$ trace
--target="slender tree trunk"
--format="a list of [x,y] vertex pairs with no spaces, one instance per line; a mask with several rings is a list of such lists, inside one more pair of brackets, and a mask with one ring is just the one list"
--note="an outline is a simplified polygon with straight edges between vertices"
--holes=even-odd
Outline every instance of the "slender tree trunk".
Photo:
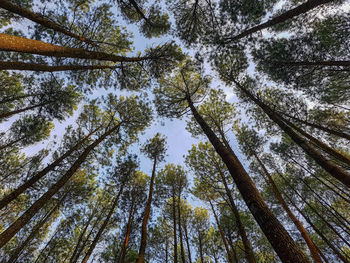
[[194,117],[204,132],[227,167],[241,194],[252,214],[283,263],[308,262],[309,261],[274,215],[272,213],[267,206],[253,182],[236,156],[232,153],[223,145],[215,134],[199,114],[193,104],[189,96],[187,98],[188,103]]
[[165,262],[168,263],[168,249],[169,251],[168,239],[166,239],[165,250],[165,260],[166,258]]
[[27,224],[30,220],[50,199],[63,187],[79,168],[86,159],[91,151],[98,145],[107,137],[111,134],[120,129],[120,123],[107,131],[90,145],[89,145],[74,163],[70,168],[57,182],[51,186],[49,190],[44,194],[29,208],[10,226],[2,233],[0,235],[0,248],[2,248],[21,228]]
[[203,250],[203,246],[202,241],[203,243],[201,233],[198,234],[199,243],[199,247],[200,257],[201,263],[205,263],[204,260]]
[[[229,188],[225,177],[224,174],[220,173],[221,178],[224,185],[227,196],[228,196],[231,209],[235,217],[236,224],[238,229],[238,232],[242,240],[243,245],[246,258],[249,263],[256,263],[252,246],[248,238],[243,224],[240,217],[238,209],[235,204],[230,190]],[[234,151],[229,151],[232,152]]]
[[21,138],[11,141],[11,142],[4,145],[0,145],[0,150],[2,150],[12,146],[18,142],[24,139],[26,137],[21,137]]
[[181,196],[179,193],[177,205],[178,211],[178,223],[179,235],[180,241],[181,257],[182,263],[186,263],[185,258],[184,248],[183,241],[183,236],[181,224]]
[[128,246],[129,241],[132,230],[133,221],[134,211],[135,199],[133,194],[132,201],[131,208],[130,208],[128,220],[126,232],[125,238],[122,249],[121,254],[120,261],[118,262],[123,263],[125,262],[126,253]]
[[48,173],[54,169],[56,167],[64,160],[68,157],[75,151],[80,148],[83,144],[85,142],[97,131],[101,128],[100,125],[99,127],[90,132],[88,135],[76,144],[69,150],[66,152],[52,163],[36,174],[30,179],[14,190],[9,194],[1,199],[0,202],[0,209],[4,208],[6,206],[12,201],[14,200],[21,194],[26,190],[32,186]]
[[258,99],[249,91],[240,84],[235,80],[232,80],[241,91],[242,91],[254,102],[267,114],[269,118],[277,124],[294,142],[302,148],[307,155],[308,155],[325,170],[332,176],[340,181],[349,188],[350,186],[350,174],[343,169],[339,167],[333,163],[329,161],[318,151],[311,145],[301,136],[300,136],[290,127],[285,123],[277,113],[273,111],[264,103]]
[[269,61],[269,63],[273,64],[273,65],[285,67],[294,66],[338,66],[349,67],[350,65],[350,61]]
[[141,238],[141,242],[138,256],[137,263],[143,263],[144,261],[145,254],[147,243],[147,226],[151,210],[152,197],[153,193],[153,189],[156,172],[157,157],[154,160],[152,172],[152,176],[151,176],[149,192],[148,197],[146,208],[144,214],[142,225]]
[[190,246],[188,233],[187,224],[185,220],[183,223],[184,230],[185,236],[185,237],[187,248],[188,259],[189,261],[187,262],[192,263],[191,251]]
[[335,0],[308,0],[307,2],[300,5],[277,16],[265,22],[246,30],[235,36],[227,39],[223,42],[225,43],[229,43],[233,41],[236,41],[247,36],[251,34],[262,30],[263,29],[268,28],[286,21],[290,19],[300,15],[306,13],[315,8],[321,5],[331,2]]
[[231,237],[229,234],[228,239],[231,249],[234,260],[234,263],[238,263],[238,260],[235,245],[234,247],[233,242]]
[[114,212],[119,200],[120,196],[123,191],[124,185],[126,183],[122,183],[122,184],[117,195],[114,199],[111,207],[107,216],[102,225],[97,233],[86,254],[81,263],[87,263],[97,244],[103,232],[107,226]]
[[172,199],[172,203],[173,221],[173,225],[174,243],[174,263],[177,263],[178,259],[177,250],[177,231],[176,214],[176,209],[175,202],[176,204],[175,197],[175,190],[173,189]]
[[221,238],[224,244],[227,255],[227,257],[230,263],[234,263],[234,261],[232,257],[232,255],[229,248],[228,244],[223,231],[221,227],[220,223],[215,210],[213,205],[210,199],[208,199],[209,202],[217,225]]
[[42,93],[35,93],[31,94],[27,94],[14,97],[6,97],[1,100],[0,99],[0,104],[4,104],[10,102],[16,101],[22,99],[24,99],[30,97],[39,96],[44,94]]
[[102,52],[92,51],[87,50],[79,48],[72,48],[55,45],[44,42],[6,34],[0,33],[0,51],[12,51],[16,52],[34,54],[52,57],[64,57],[71,58],[92,59],[104,61],[123,62],[136,62],[153,59],[152,57],[127,57],[119,56]]
[[118,66],[98,65],[63,65],[53,66],[42,64],[30,63],[18,62],[14,62],[0,61],[0,70],[22,70],[26,71],[45,72],[51,72],[72,71],[85,71],[90,70],[107,69],[111,69],[113,70],[119,67]]
[[96,45],[93,41],[81,36],[71,32],[60,25],[60,24],[56,23],[49,19],[37,13],[32,12],[29,10],[25,9],[6,0],[2,0],[0,3],[0,8],[2,8],[10,12],[26,18],[47,28],[52,29],[57,32],[59,32],[76,39],[83,42],[96,46]]
[[36,258],[36,261],[35,259],[34,263],[38,263],[39,260],[48,246],[49,246],[54,239],[54,238],[58,232],[58,229],[56,229],[54,233],[51,237],[49,241],[47,242],[45,246],[40,252]]
[[33,239],[38,233],[43,226],[45,224],[46,224],[49,219],[52,215],[53,213],[57,211],[64,200],[66,196],[64,196],[43,218],[44,219],[39,220],[39,221],[33,228],[31,232],[27,238],[14,250],[11,256],[7,262],[8,263],[13,263],[17,261],[23,250]]
[[298,122],[306,125],[323,131],[328,133],[345,139],[350,140],[350,134],[345,133],[340,131],[330,129],[321,125],[309,122],[305,120],[303,120],[293,116],[286,113],[281,112],[279,113],[285,116]]
[[20,109],[8,112],[2,113],[0,115],[0,119],[7,118],[8,118],[14,115],[30,110],[40,107],[42,107],[50,103],[51,102],[46,102],[42,103],[30,106]]
[[299,231],[301,235],[306,243],[308,247],[314,262],[317,263],[322,263],[322,261],[318,252],[317,246],[314,244],[306,230],[302,224],[296,217],[293,213],[289,208],[289,207],[283,198],[272,178],[272,177],[263,163],[257,155],[258,154],[254,153],[254,156],[263,170],[266,177],[264,177],[266,181],[267,176],[267,180],[271,186],[275,196],[282,206],[291,220]]

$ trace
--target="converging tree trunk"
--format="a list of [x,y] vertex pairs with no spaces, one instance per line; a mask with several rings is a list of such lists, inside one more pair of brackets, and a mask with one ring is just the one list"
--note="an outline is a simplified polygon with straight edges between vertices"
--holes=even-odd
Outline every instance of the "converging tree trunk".
[[267,206],[253,182],[236,156],[227,149],[221,142],[205,121],[199,114],[193,104],[191,98],[187,95],[187,102],[195,119],[202,129],[227,167],[239,190],[243,198],[252,214],[283,263],[308,262],[309,261],[293,240],[288,233],[277,219],[272,213]]
[[2,248],[19,230],[25,226],[38,211],[63,187],[79,168],[86,159],[92,150],[111,134],[116,131],[120,129],[120,124],[119,124],[108,130],[84,150],[84,151],[65,174],[54,184],[36,201],[13,223],[2,233],[0,235],[0,248]]
[[178,215],[178,223],[179,235],[180,241],[181,257],[181,261],[184,263],[185,263],[185,257],[183,241],[183,236],[181,224],[181,199],[180,194],[177,199],[178,199],[177,205]]

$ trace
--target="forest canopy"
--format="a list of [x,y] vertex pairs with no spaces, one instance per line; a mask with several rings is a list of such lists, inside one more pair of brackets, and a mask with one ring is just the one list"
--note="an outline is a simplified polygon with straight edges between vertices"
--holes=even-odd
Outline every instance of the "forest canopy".
[[161,0],[0,0],[0,261],[5,263],[245,263],[350,263],[350,2],[346,0]]

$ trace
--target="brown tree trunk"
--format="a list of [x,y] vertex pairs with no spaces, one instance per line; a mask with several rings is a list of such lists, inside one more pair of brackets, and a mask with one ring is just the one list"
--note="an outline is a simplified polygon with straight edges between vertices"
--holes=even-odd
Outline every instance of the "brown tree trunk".
[[254,153],[254,156],[263,170],[265,175],[265,181],[267,176],[267,182],[271,185],[273,191],[276,198],[280,203],[285,211],[296,227],[299,231],[301,235],[306,243],[308,247],[314,262],[317,263],[322,263],[322,261],[318,252],[318,250],[315,244],[314,244],[306,230],[302,224],[296,217],[293,213],[289,208],[289,207],[282,196],[272,178],[272,177],[265,166],[257,155],[258,154]]
[[0,115],[0,119],[7,118],[8,118],[14,115],[30,110],[40,107],[42,107],[50,103],[51,102],[46,102],[42,103],[30,106],[20,109],[8,112],[2,113]]
[[90,145],[83,152],[70,168],[56,183],[52,185],[48,191],[44,194],[29,208],[10,226],[6,230],[0,234],[0,248],[2,248],[21,228],[27,224],[30,220],[50,199],[63,187],[79,168],[86,159],[91,151],[98,145],[107,137],[111,134],[116,131],[120,129],[120,123],[107,131]]
[[123,191],[124,185],[126,183],[122,183],[122,184],[117,195],[114,199],[111,207],[107,216],[99,230],[96,235],[87,252],[81,263],[87,263],[97,244],[103,232],[107,226],[110,219],[111,218],[118,203],[119,199],[120,196]]
[[191,251],[190,246],[188,233],[187,224],[184,220],[183,224],[185,236],[186,243],[187,249],[188,259],[189,261],[187,262],[192,263]]
[[89,70],[108,69],[113,69],[111,70],[118,68],[118,66],[98,65],[63,65],[53,66],[42,64],[30,63],[18,62],[14,62],[0,61],[0,70],[22,70],[26,71],[45,72],[51,72],[72,71],[85,71]]
[[300,5],[277,16],[265,22],[246,30],[235,36],[224,40],[224,43],[229,43],[233,41],[236,41],[247,36],[251,34],[262,30],[263,29],[268,28],[283,22],[300,15],[306,13],[315,8],[321,5],[334,1],[335,0],[308,0],[307,2]]
[[175,190],[173,189],[172,199],[172,203],[173,221],[173,225],[174,243],[174,263],[177,263],[178,258],[177,251],[177,231],[176,214],[176,209],[175,202],[176,204],[175,197]]
[[58,232],[58,229],[55,230],[55,231],[48,242],[47,242],[45,246],[40,252],[36,258],[34,262],[34,263],[38,263],[39,260],[42,256],[47,247],[49,246],[54,239],[54,238]]
[[52,29],[57,32],[59,32],[76,39],[83,42],[96,46],[96,45],[93,41],[86,38],[73,33],[63,27],[57,23],[56,23],[49,19],[37,13],[34,13],[29,10],[25,9],[6,0],[2,0],[0,3],[0,8],[2,8],[12,13],[14,13],[21,16],[26,18],[47,28]]
[[124,263],[125,261],[126,253],[128,246],[129,241],[132,229],[134,212],[135,199],[133,194],[132,201],[131,208],[130,208],[128,220],[127,226],[125,239],[124,242],[121,253],[121,255],[119,263]]
[[37,182],[44,176],[49,172],[53,170],[56,167],[64,160],[68,157],[75,151],[81,147],[83,143],[89,139],[93,134],[101,128],[102,127],[98,127],[91,132],[83,139],[76,144],[69,150],[52,163],[39,172],[30,179],[17,188],[7,195],[0,200],[0,209],[4,208],[6,206],[12,201],[15,199],[26,190]]
[[202,242],[203,242],[201,233],[198,233],[199,244],[199,248],[200,256],[201,263],[205,263],[204,260],[203,250],[203,246]]
[[274,215],[272,213],[267,206],[253,182],[236,156],[232,153],[223,145],[215,134],[199,114],[193,104],[189,96],[187,98],[188,103],[194,117],[223,161],[226,165],[238,188],[244,200],[252,214],[283,263],[308,262],[309,261]]
[[183,236],[181,224],[181,199],[179,194],[178,199],[177,205],[178,211],[178,223],[179,235],[180,241],[181,257],[182,263],[186,263],[185,258],[184,248],[183,241]]
[[325,170],[332,176],[337,179],[341,182],[348,187],[350,187],[350,174],[343,169],[339,167],[333,163],[329,161],[318,151],[311,145],[301,136],[300,136],[290,127],[285,123],[277,113],[273,111],[264,103],[258,99],[249,91],[240,84],[235,80],[233,80],[237,87],[243,92],[264,111],[272,121],[274,121],[294,142],[302,148],[307,155],[308,155]]
[[142,225],[141,238],[141,242],[138,256],[137,263],[142,263],[144,262],[145,252],[147,244],[147,226],[151,210],[152,197],[153,193],[153,189],[156,172],[157,157],[156,159],[155,157],[153,165],[152,174],[150,182],[150,186],[149,191],[147,203],[144,214]]
[[349,67],[350,65],[350,61],[270,61],[271,64],[278,66],[286,67],[293,66],[338,66]]
[[281,111],[281,114],[285,116],[298,122],[306,125],[323,131],[328,133],[345,139],[350,140],[350,134],[345,133],[340,131],[330,129],[321,125],[309,122],[305,120],[303,120],[293,116],[286,113],[282,113]]
[[209,202],[217,225],[221,238],[224,244],[227,255],[227,257],[229,261],[229,263],[234,263],[234,261],[232,257],[232,255],[229,248],[228,244],[223,231],[221,227],[220,223],[215,210],[213,205],[210,199],[208,199]]
[[39,231],[42,227],[49,219],[54,212],[57,211],[57,210],[64,200],[65,196],[64,196],[43,218],[44,219],[39,220],[39,221],[33,228],[31,232],[27,238],[14,250],[10,258],[7,262],[8,263],[13,263],[17,261],[23,250],[32,240],[38,233]]
[[[240,217],[239,212],[235,204],[230,190],[229,189],[225,176],[221,173],[220,174],[221,178],[225,188],[225,191],[229,199],[230,206],[233,213],[235,217],[236,224],[238,229],[238,232],[242,240],[243,245],[246,258],[249,263],[256,263],[253,250],[250,242],[248,238],[243,224]],[[232,152],[234,151],[229,151]]]
[[44,42],[6,34],[0,33],[0,51],[12,51],[16,52],[34,54],[53,57],[82,58],[80,59],[92,59],[105,61],[122,62],[137,62],[145,60],[149,60],[153,57],[126,57],[109,54],[103,52],[91,51],[79,48],[72,48],[55,45]]
[[16,140],[12,141],[11,142],[4,145],[0,145],[0,150],[2,150],[12,146],[18,142],[24,139],[26,137],[22,137]]

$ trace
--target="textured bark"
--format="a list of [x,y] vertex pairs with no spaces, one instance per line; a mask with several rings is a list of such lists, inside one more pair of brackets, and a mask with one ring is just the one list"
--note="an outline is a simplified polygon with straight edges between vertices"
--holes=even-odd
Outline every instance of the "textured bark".
[[156,159],[155,157],[153,164],[152,174],[150,182],[150,186],[149,191],[147,203],[145,210],[142,224],[141,239],[139,252],[138,256],[137,263],[142,263],[144,262],[145,252],[147,244],[147,226],[151,210],[152,197],[153,193],[153,189],[156,172],[157,157]]
[[51,72],[72,71],[85,71],[89,70],[108,69],[113,69],[111,70],[118,68],[118,66],[98,65],[63,65],[53,66],[42,64],[31,63],[19,62],[14,62],[0,61],[0,70],[22,70],[26,71],[45,72]]
[[34,238],[42,227],[49,219],[53,213],[59,209],[59,207],[62,203],[65,197],[63,197],[41,220],[35,225],[27,238],[10,254],[12,254],[7,263],[13,263],[17,261],[23,250]]
[[253,182],[236,156],[225,147],[197,111],[189,97],[187,97],[188,104],[194,117],[223,161],[226,165],[238,188],[244,200],[252,214],[283,263],[308,262],[309,261],[277,219],[269,209],[263,199]]
[[298,118],[293,116],[286,113],[280,113],[283,115],[298,122],[314,128],[321,130],[334,135],[345,139],[350,140],[350,134],[345,133],[340,131],[330,129],[321,125],[313,123],[307,122],[309,121],[302,120]]
[[119,56],[102,52],[92,51],[87,50],[79,48],[72,48],[55,45],[44,42],[6,34],[0,33],[0,51],[11,51],[23,53],[27,53],[40,55],[54,57],[66,57],[71,58],[92,59],[105,61],[122,62],[137,62],[145,60],[149,60],[153,57],[127,57]]
[[59,24],[54,22],[51,20],[37,13],[35,13],[14,4],[6,0],[1,0],[0,3],[0,8],[6,9],[8,11],[12,13],[14,13],[26,18],[47,28],[52,29],[57,32],[59,32],[83,42],[96,46],[96,44],[91,40],[71,32]]
[[234,263],[234,261],[228,245],[228,243],[226,239],[223,231],[221,227],[220,223],[213,205],[210,199],[208,199],[209,202],[217,225],[222,241],[223,241],[229,263]]
[[126,252],[127,250],[130,237],[132,229],[134,212],[135,199],[133,194],[131,207],[129,213],[127,226],[125,238],[122,249],[119,263],[124,263],[125,261]]
[[50,188],[46,193],[45,193],[29,208],[10,226],[0,235],[0,248],[2,248],[22,227],[27,224],[36,213],[62,188],[74,174],[78,170],[81,165],[86,159],[91,151],[107,137],[111,134],[116,131],[120,129],[120,123],[107,131],[84,150],[84,151],[65,174],[54,184]]
[[224,43],[227,43],[238,40],[266,28],[268,28],[283,22],[300,15],[306,13],[315,8],[321,5],[331,2],[335,0],[308,0],[307,2],[302,4],[275,17],[265,22],[246,30],[235,36],[224,41]]
[[[251,263],[256,263],[252,246],[248,238],[243,224],[240,217],[238,209],[235,204],[230,190],[227,183],[225,176],[221,173],[220,174],[221,178],[225,188],[226,193],[228,197],[231,209],[235,217],[235,219],[239,235],[240,235],[244,248],[245,256],[248,262]],[[230,148],[232,151],[231,147]]]
[[267,114],[269,118],[277,124],[292,140],[303,149],[306,154],[310,156],[313,160],[332,176],[337,179],[341,182],[348,187],[350,187],[350,175],[348,172],[329,161],[318,151],[308,142],[301,136],[296,133],[291,127],[284,122],[280,115],[273,111],[264,103],[258,99],[249,91],[241,85],[235,80],[233,80],[237,87],[242,91]]
[[119,199],[120,196],[123,191],[124,186],[124,182],[121,186],[117,195],[114,199],[111,207],[106,218],[101,226],[89,248],[86,254],[81,263],[87,263],[95,248],[98,242],[101,237],[103,232],[107,226],[111,218],[118,203]]
[[255,157],[259,164],[263,170],[266,177],[265,176],[265,181],[267,176],[267,181],[271,186],[275,196],[283,208],[286,212],[288,216],[292,221],[300,233],[308,247],[314,262],[317,263],[322,263],[322,261],[320,255],[319,255],[317,246],[314,244],[306,230],[302,224],[296,217],[290,209],[289,207],[282,196],[270,174],[267,169],[263,163],[257,155],[258,154],[254,154]]
[[52,163],[36,174],[30,179],[14,190],[2,199],[0,201],[0,209],[4,208],[6,206],[12,201],[14,200],[21,194],[26,190],[32,186],[37,182],[49,172],[53,170],[56,167],[64,160],[68,157],[75,151],[81,147],[83,143],[87,141],[100,127],[98,127],[88,134],[84,139],[80,141],[76,144],[69,150]]

